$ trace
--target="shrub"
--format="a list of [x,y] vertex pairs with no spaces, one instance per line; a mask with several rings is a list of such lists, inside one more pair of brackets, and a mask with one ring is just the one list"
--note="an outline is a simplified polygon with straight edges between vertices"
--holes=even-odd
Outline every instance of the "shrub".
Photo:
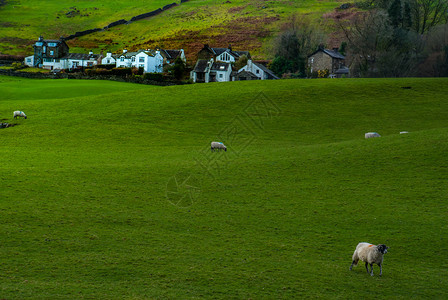
[[145,74],[144,75],[144,79],[156,81],[163,81],[164,77],[163,78],[163,74],[159,73],[147,73]]
[[111,74],[114,75],[121,76],[132,75],[132,69],[130,68],[114,68],[111,70]]

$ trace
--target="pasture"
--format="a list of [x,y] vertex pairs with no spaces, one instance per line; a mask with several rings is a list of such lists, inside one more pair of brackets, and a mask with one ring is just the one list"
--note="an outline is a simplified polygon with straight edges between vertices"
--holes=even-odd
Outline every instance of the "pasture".
[[[148,86],[104,81],[58,80],[34,80],[0,77],[0,120],[18,125],[0,130],[0,299],[88,299],[207,298],[219,299],[334,298],[447,298],[448,272],[447,180],[448,174],[448,79],[361,79],[289,80],[200,84],[169,87]],[[368,276],[362,263],[350,272],[351,255],[359,241],[389,245],[389,252],[385,255],[382,278],[378,276],[379,268],[374,266],[375,277]],[[228,151],[210,152],[211,140],[223,141]],[[29,119],[11,119],[14,110],[23,110]],[[383,137],[365,140],[364,132],[377,131]]]

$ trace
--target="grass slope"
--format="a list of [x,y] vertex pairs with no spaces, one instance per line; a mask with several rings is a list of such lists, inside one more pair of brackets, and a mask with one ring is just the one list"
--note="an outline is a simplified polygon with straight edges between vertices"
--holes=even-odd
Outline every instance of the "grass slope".
[[[120,51],[124,48],[135,50],[151,47],[182,48],[186,50],[187,55],[194,55],[204,43],[225,47],[230,43],[235,49],[250,50],[257,56],[264,57],[270,53],[264,48],[268,40],[277,32],[280,25],[293,13],[299,13],[307,15],[318,24],[322,15],[340,5],[339,1],[333,0],[273,1],[253,0],[249,1],[235,0],[231,1],[219,0],[191,0],[152,18],[125,25],[118,26],[106,31],[97,33],[69,41],[70,51],[84,53],[93,49],[97,54],[101,51]],[[130,20],[132,16],[151,11],[173,2],[160,0],[154,1],[104,1],[100,3],[88,0],[68,1],[40,1],[38,6],[33,0],[8,1],[0,10],[0,53],[13,54],[32,54],[32,44],[41,34],[46,38],[57,38],[88,29],[102,28],[112,22],[122,19]],[[65,15],[73,11],[80,13]]]
[[[0,297],[10,299],[76,299],[83,298],[122,299],[161,298],[269,298],[328,297],[349,298],[373,297],[390,298],[447,298],[448,292],[440,286],[447,286],[448,247],[446,218],[447,204],[447,79],[294,80],[158,87],[97,81],[57,80],[30,80],[0,77],[0,117],[19,125],[1,130],[0,183]],[[385,259],[382,277],[370,277],[361,265],[349,273],[352,252],[359,241],[388,244],[391,248]],[[228,152],[210,153],[209,142],[215,139],[223,140],[229,148]],[[30,118],[13,121],[10,116],[15,109],[24,110]],[[365,140],[363,134],[368,131],[379,131],[383,138]],[[399,135],[400,130],[408,130],[411,134]]]

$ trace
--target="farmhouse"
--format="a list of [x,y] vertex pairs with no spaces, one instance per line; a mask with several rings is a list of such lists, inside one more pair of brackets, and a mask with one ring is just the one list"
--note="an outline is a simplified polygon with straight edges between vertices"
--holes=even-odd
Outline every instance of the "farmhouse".
[[215,62],[212,57],[210,60],[203,59],[199,59],[189,77],[195,82],[201,83],[216,82],[224,82],[232,80],[232,67],[230,63],[222,62]]
[[51,70],[72,69],[83,67],[88,67],[96,65],[101,61],[101,55],[93,54],[93,52],[89,52],[89,54],[69,53],[69,48],[63,39],[57,40],[46,40],[41,36],[33,46],[34,50],[34,55],[26,57],[24,62],[27,66],[47,69]]
[[348,69],[345,65],[345,56],[338,52],[338,48],[333,48],[333,50],[325,49],[323,47],[319,47],[315,52],[308,56],[308,66],[311,72],[316,72],[319,70],[329,70],[329,77],[340,77],[343,75],[348,75]]

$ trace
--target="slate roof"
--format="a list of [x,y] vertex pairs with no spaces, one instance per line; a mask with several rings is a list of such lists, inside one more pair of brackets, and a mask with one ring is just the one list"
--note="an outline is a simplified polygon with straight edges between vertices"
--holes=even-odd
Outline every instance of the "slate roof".
[[219,62],[214,62],[211,68],[211,71],[227,71],[227,70],[230,66],[230,64],[229,63]]
[[181,55],[181,50],[174,50],[164,49],[160,49],[161,55],[169,59],[175,59]]
[[336,59],[340,59],[345,60],[345,56],[344,56],[340,53],[337,51],[335,51],[327,49],[320,48],[314,52],[307,57],[310,57],[319,52],[320,51],[322,51],[331,57]]
[[337,74],[349,74],[349,69],[345,66],[344,66],[340,68],[333,73]]
[[255,65],[261,69],[266,73],[268,74],[268,78],[271,79],[278,79],[280,78],[276,76],[273,72],[263,65],[259,63],[254,62]]
[[98,54],[88,54],[74,53],[70,53],[60,59],[65,59],[82,60],[96,60],[101,56]]
[[202,73],[205,72],[209,61],[206,59],[202,59],[198,60],[195,66],[194,71],[194,72],[198,73]]
[[345,56],[344,56],[340,53],[339,52],[327,49],[323,49],[324,52],[330,56],[334,58],[341,59],[345,59]]
[[250,77],[254,79],[259,79],[259,77],[252,73],[253,72],[243,70],[243,71],[240,72],[235,76],[240,77]]
[[214,54],[214,55],[218,56],[227,50],[227,48],[210,48]]
[[122,56],[124,56],[126,58],[132,58],[130,57],[134,56],[138,54],[138,52],[125,52],[127,53],[122,53],[115,56],[118,58]]

